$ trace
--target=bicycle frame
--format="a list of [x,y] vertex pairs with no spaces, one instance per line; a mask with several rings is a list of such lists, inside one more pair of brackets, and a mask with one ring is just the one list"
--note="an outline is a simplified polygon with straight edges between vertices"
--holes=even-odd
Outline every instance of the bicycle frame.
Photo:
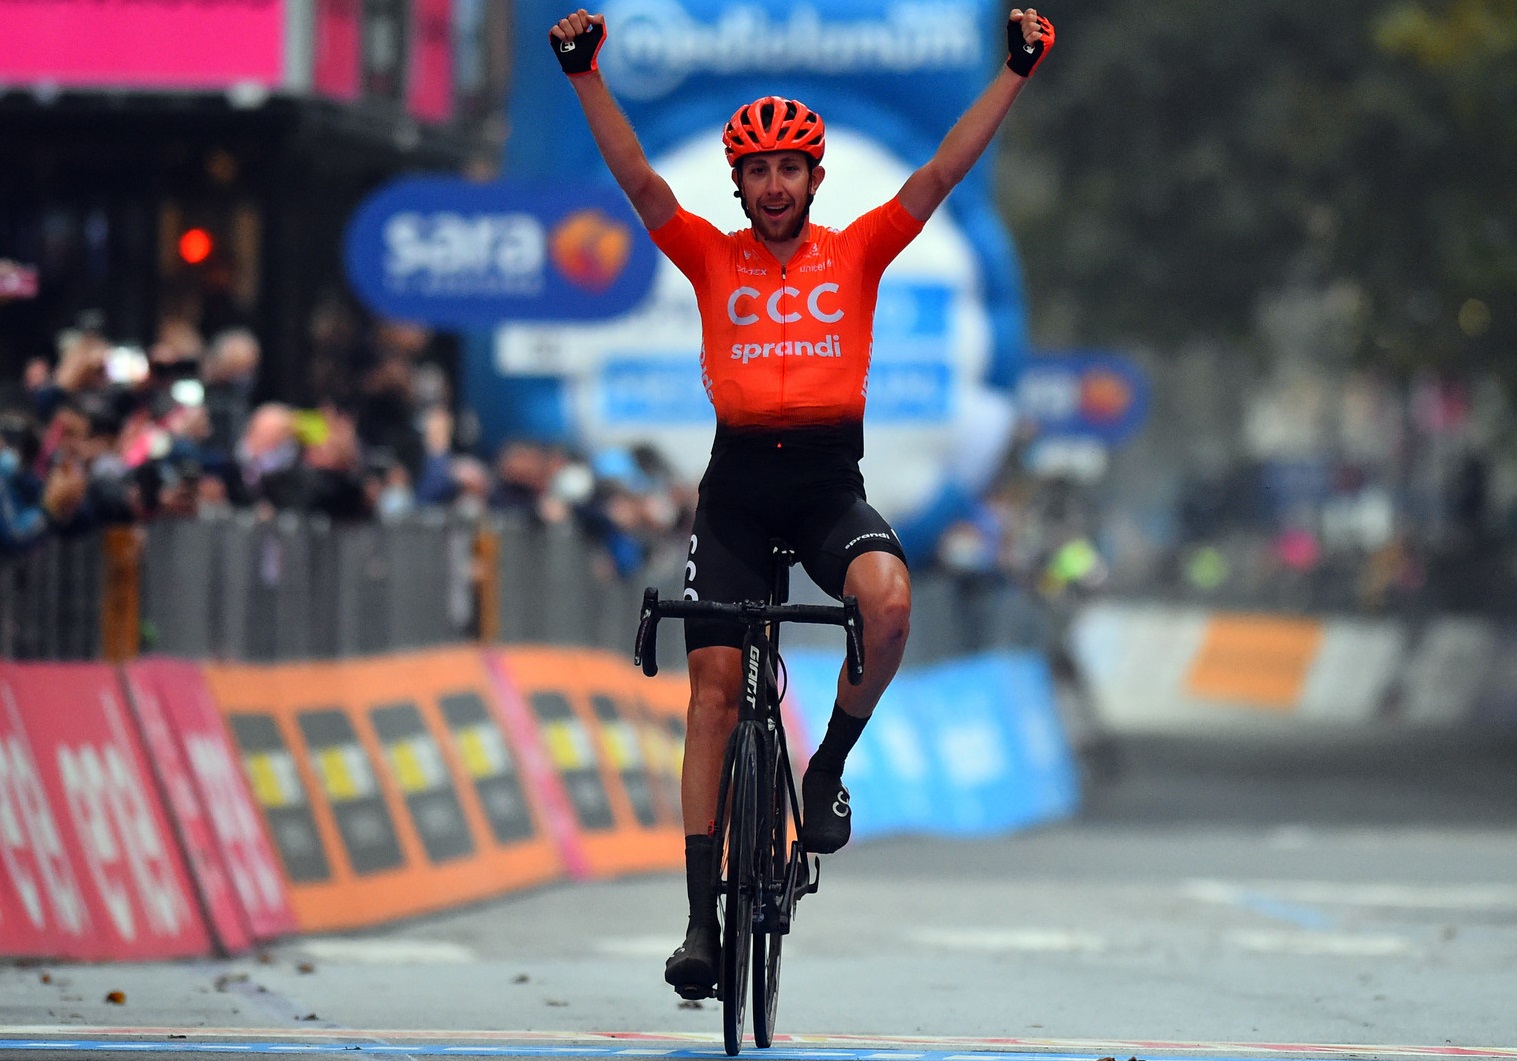
[[724,1010],[724,1039],[729,1056],[740,1051],[750,952],[752,959],[755,1042],[762,1048],[771,1044],[777,1000],[780,949],[799,895],[816,891],[817,875],[807,865],[808,856],[798,838],[789,838],[785,819],[800,823],[801,807],[786,744],[780,701],[779,626],[784,622],[838,625],[845,631],[847,677],[853,685],[862,681],[864,657],[861,623],[856,598],[845,597],[841,606],[788,605],[789,570],[795,555],[782,541],[773,543],[770,598],[763,602],[661,601],[655,588],[645,590],[633,659],[649,677],[657,674],[657,625],[660,618],[716,617],[742,623],[743,684],[740,690],[737,721],[727,743],[719,783],[716,821],[721,830],[713,872],[724,914],[723,955],[718,987]]

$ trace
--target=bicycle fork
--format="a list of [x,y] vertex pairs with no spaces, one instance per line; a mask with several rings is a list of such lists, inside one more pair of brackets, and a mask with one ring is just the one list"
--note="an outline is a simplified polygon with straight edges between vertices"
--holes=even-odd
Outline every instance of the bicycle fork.
[[[773,851],[765,851],[765,858],[780,872],[760,874],[764,886],[762,900],[757,906],[755,930],[786,935],[790,931],[795,905],[802,895],[816,892],[819,887],[820,858],[808,857],[797,838],[790,838],[783,868],[776,866]],[[768,760],[764,774],[769,780],[761,804],[766,810],[765,817],[771,819],[762,823],[760,835],[773,836],[773,808],[788,801],[790,822],[799,822],[799,802],[792,771],[785,767],[788,753],[782,729],[770,733],[764,743]],[[775,797],[774,786],[782,781],[784,790]]]

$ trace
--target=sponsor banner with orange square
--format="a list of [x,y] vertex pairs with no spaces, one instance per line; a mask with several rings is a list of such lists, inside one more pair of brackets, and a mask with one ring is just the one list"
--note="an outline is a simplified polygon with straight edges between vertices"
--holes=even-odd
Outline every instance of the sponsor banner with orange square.
[[679,801],[679,774],[684,738],[684,702],[687,698],[683,679],[646,679],[628,660],[607,651],[550,647],[523,646],[499,650],[500,674],[517,711],[531,719],[563,795],[567,859],[579,874],[598,876],[683,866],[684,834]]
[[1322,623],[1315,620],[1263,615],[1224,615],[1209,617],[1202,641],[1186,678],[1185,693],[1193,698],[1283,712],[1296,710],[1324,636]]
[[209,665],[205,670],[279,854],[298,923],[305,932],[343,929],[431,911],[551,880],[561,874],[563,866],[540,799],[520,767],[521,752],[503,727],[494,684],[478,649],[453,648],[358,660],[265,666]]
[[125,704],[116,667],[106,664],[0,663],[0,866],[0,954],[90,960],[145,960],[208,955],[213,944],[175,833],[133,719]]

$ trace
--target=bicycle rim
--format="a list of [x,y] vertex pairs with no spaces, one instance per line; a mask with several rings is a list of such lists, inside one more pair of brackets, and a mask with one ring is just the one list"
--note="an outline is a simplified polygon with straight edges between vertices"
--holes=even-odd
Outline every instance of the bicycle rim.
[[[777,930],[755,935],[753,950],[753,1021],[755,1044],[762,1049],[770,1046],[774,1035],[778,1002],[781,954],[784,935]],[[766,797],[769,804],[768,837],[764,844],[767,883],[778,888],[784,887],[788,863],[787,802],[788,797],[780,768],[776,763]]]
[[727,1055],[736,1055],[741,1048],[748,988],[750,955],[753,942],[753,921],[756,869],[754,862],[758,808],[759,748],[751,728],[740,724],[736,737],[727,796],[726,850],[726,873],[724,885],[724,919],[721,961],[724,1042]]

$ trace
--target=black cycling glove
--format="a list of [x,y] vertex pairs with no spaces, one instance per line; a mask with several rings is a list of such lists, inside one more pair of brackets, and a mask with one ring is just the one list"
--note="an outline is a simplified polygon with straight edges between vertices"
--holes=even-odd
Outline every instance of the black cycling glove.
[[1042,39],[1029,44],[1024,39],[1020,23],[1011,21],[1007,23],[1008,51],[1007,68],[1024,77],[1030,77],[1037,66],[1054,44],[1054,27],[1048,19],[1040,15],[1037,18],[1042,31]]
[[592,22],[585,31],[571,39],[561,40],[550,33],[550,44],[563,70],[567,75],[574,76],[598,70],[596,58],[606,38],[605,26],[598,22]]

